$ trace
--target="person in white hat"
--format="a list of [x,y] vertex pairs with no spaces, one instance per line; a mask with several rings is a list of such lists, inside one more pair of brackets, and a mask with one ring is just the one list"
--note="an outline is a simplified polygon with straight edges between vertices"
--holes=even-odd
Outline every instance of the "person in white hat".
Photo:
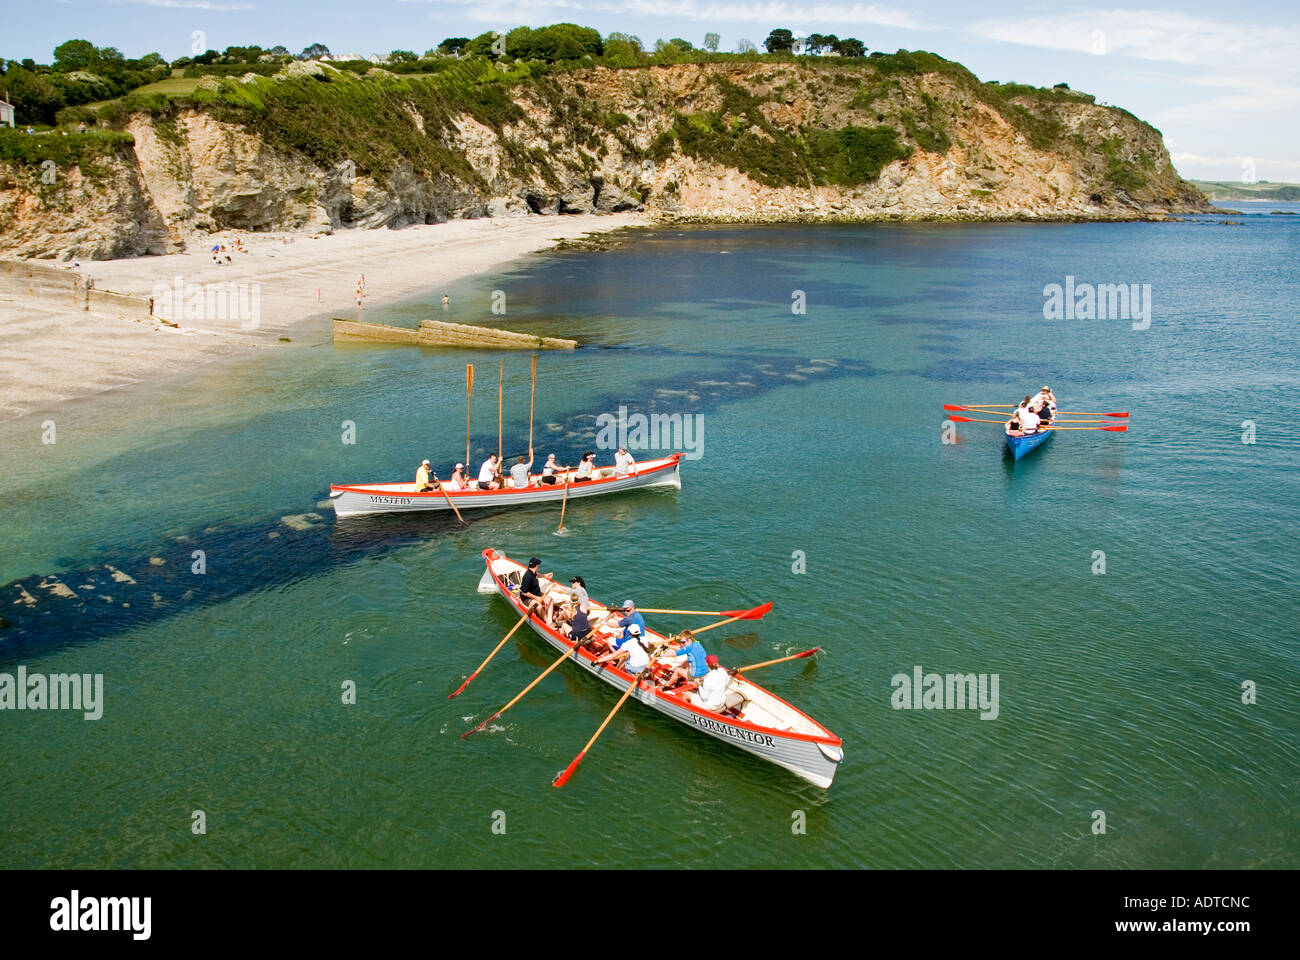
[[628,638],[615,650],[596,659],[595,664],[611,663],[634,675],[640,674],[650,663],[649,649],[645,644],[643,631],[639,625],[633,623],[628,629]]
[[415,480],[415,492],[426,492],[432,489],[429,483],[430,471],[430,461],[426,458],[417,469]]
[[464,475],[464,464],[458,462],[455,467],[450,479],[449,484],[450,489],[459,491],[467,489],[467,484]]

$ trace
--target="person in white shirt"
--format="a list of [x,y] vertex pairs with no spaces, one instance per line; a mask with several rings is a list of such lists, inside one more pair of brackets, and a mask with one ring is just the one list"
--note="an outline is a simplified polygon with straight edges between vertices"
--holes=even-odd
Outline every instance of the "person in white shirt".
[[567,470],[567,468],[557,464],[555,453],[549,455],[547,460],[543,467],[540,482],[541,484],[554,485],[560,482],[556,475],[561,472]]
[[644,642],[641,629],[638,624],[631,624],[628,628],[629,638],[615,650],[596,659],[596,664],[612,663],[632,675],[640,674],[650,663],[649,651]]
[[617,476],[635,475],[636,471],[636,465],[633,458],[624,447],[619,446],[615,456],[615,472]]
[[458,462],[448,483],[449,489],[459,491],[467,489],[464,473],[464,464]]
[[491,454],[481,467],[478,479],[478,490],[500,489],[497,479],[499,464],[496,454]]
[[727,692],[733,676],[721,665],[716,655],[710,655],[705,659],[710,671],[700,681],[697,693],[698,704],[703,709],[718,713],[737,709],[744,701],[744,696],[738,692]]
[[529,487],[529,471],[534,463],[531,449],[527,461],[523,456],[519,456],[515,465],[510,468],[512,487],[516,489],[523,489]]
[[1023,434],[1033,434],[1038,430],[1040,419],[1038,415],[1028,408],[1024,408],[1019,411],[1019,417]]
[[583,455],[582,459],[577,469],[575,477],[575,481],[588,481],[593,479],[594,455],[593,451],[586,451]]

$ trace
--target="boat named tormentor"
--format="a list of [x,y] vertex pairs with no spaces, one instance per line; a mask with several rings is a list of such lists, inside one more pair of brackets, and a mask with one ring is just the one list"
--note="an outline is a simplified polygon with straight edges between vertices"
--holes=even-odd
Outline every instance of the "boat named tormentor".
[[[366,484],[331,484],[330,497],[337,516],[413,511],[446,511],[454,504],[458,510],[562,501],[566,495],[572,499],[658,486],[667,486],[680,490],[680,464],[683,454],[675,453],[668,457],[638,462],[630,473],[619,475],[611,468],[599,469],[592,480],[576,481],[572,469],[556,474],[556,483],[517,489],[507,487],[499,490],[450,490],[447,480],[425,492],[416,492],[414,482]],[[533,475],[529,480],[537,480],[541,475]]]
[[[666,691],[647,684],[637,689],[631,696],[654,709],[726,743],[757,756],[787,770],[820,788],[829,788],[843,756],[842,740],[804,713],[741,675],[734,677],[729,688],[744,695],[745,701],[737,718],[698,707],[691,692]],[[487,567],[479,583],[479,592],[496,592],[506,599],[522,618],[526,609],[517,592],[525,566],[489,548],[482,552]],[[635,678],[618,667],[595,664],[596,654],[582,647],[572,657],[578,665],[624,693]],[[528,620],[530,627],[557,650],[573,650],[574,643],[534,614]],[[569,597],[569,588],[545,578],[539,578],[543,590],[559,599]],[[594,624],[609,608],[591,599],[589,616]],[[647,643],[665,642],[665,636],[648,629],[645,635]]]

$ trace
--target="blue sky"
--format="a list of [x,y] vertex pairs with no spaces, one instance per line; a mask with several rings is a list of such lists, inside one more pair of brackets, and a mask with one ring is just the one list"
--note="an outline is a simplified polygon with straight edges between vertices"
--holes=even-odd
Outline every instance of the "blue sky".
[[1217,2],[1164,3],[1154,0],[1138,8],[1098,4],[926,2],[893,3],[701,0],[261,0],[0,0],[0,56],[50,61],[53,46],[74,36],[117,47],[130,57],[156,50],[170,59],[190,54],[198,30],[204,47],[283,44],[294,52],[319,41],[335,52],[385,53],[396,47],[423,51],[447,37],[564,21],[635,34],[651,45],[656,38],[682,37],[699,45],[706,31],[718,32],[727,51],[742,37],[759,44],[774,27],[859,37],[870,50],[927,49],[963,63],[982,78],[1046,85],[1062,82],[1129,110],[1162,130],[1178,170],[1186,177],[1238,180],[1249,177],[1300,183],[1300,4],[1276,0],[1234,6]]

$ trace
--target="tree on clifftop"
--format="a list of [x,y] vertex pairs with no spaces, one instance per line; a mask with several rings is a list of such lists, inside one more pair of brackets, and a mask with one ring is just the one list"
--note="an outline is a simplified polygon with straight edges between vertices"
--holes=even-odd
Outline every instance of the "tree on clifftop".
[[703,47],[711,53],[716,53],[719,47],[720,41],[720,35],[714,32],[709,32],[704,35]]
[[780,28],[772,31],[764,42],[764,46],[769,53],[784,52],[792,51],[794,44],[794,39],[792,33],[789,29]]
[[318,59],[323,56],[329,55],[330,51],[326,45],[319,43],[315,43],[305,48],[298,58],[303,60]]
[[844,57],[864,57],[866,50],[865,45],[859,40],[855,38],[846,38],[838,43],[838,52]]

